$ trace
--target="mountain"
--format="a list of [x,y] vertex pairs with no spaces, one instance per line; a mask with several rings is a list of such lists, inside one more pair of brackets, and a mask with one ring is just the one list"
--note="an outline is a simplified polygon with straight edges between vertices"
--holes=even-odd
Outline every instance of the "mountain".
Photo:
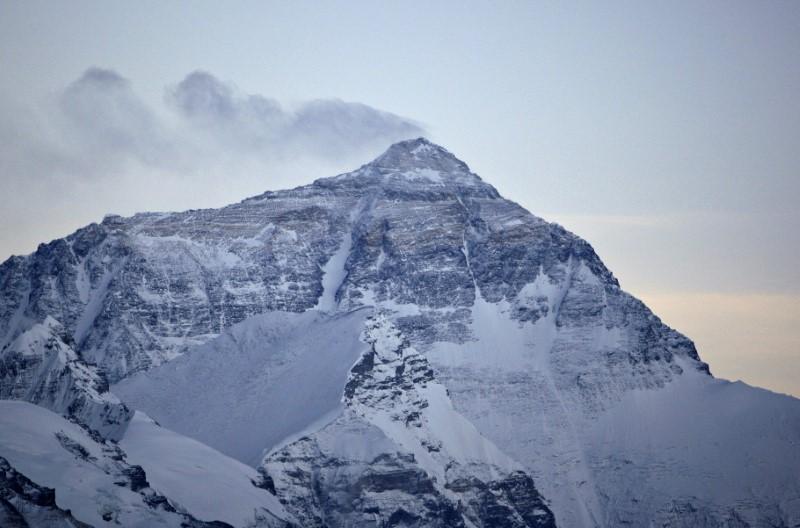
[[[3,397],[22,398],[60,413],[131,455],[171,504],[186,501],[169,474],[182,474],[179,448],[160,458],[155,437],[165,432],[215,453],[221,462],[205,474],[225,490],[223,464],[245,464],[259,470],[251,479],[279,500],[262,506],[265,518],[302,526],[798,526],[800,517],[800,400],[714,378],[689,339],[663,324],[645,305],[624,291],[587,242],[506,199],[447,150],[421,138],[395,144],[375,160],[354,171],[290,190],[266,193],[220,209],[113,216],[0,265],[0,333],[6,372],[41,372],[40,366],[25,367],[19,345],[48,328],[95,381],[69,385],[70,401],[87,401],[88,387],[121,401],[116,430],[92,412],[75,413],[30,394],[43,375],[29,373],[13,386],[8,375],[0,379]],[[198,519],[245,525],[251,517],[237,517],[220,505],[220,517],[212,519],[214,508],[189,512]],[[149,430],[131,409],[143,411],[163,427]]]

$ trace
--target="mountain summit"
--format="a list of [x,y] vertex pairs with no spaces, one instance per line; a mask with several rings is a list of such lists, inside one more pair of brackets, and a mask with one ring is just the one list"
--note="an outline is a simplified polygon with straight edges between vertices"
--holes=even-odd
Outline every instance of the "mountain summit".
[[391,171],[428,169],[437,171],[446,174],[452,174],[469,172],[468,166],[444,148],[431,142],[424,137],[398,142],[389,147],[387,151],[373,161],[370,165]]
[[479,195],[489,197],[500,197],[492,186],[485,183],[475,174],[471,172],[467,164],[457,158],[446,149],[423,138],[418,138],[395,143],[374,160],[353,172],[315,181],[316,185],[341,185],[346,183],[364,187],[377,184],[392,188],[399,192],[454,192],[466,195]]
[[[109,218],[0,264],[0,390],[4,398],[24,399],[59,414],[17,404],[14,415],[31,415],[30,426],[0,433],[0,454],[17,473],[70,499],[58,506],[73,511],[110,511],[108,518],[93,513],[87,522],[100,525],[136,515],[145,526],[167,505],[197,523],[220,520],[239,526],[700,526],[793,526],[800,523],[800,400],[713,378],[689,338],[668,327],[640,301],[626,293],[586,241],[506,200],[448,151],[420,137],[392,145],[383,155],[353,171],[290,190],[269,192],[223,208]],[[67,482],[49,477],[19,445],[35,425],[47,441],[35,448],[60,464],[84,450],[117,472],[135,475],[112,498],[73,493]],[[51,438],[64,422],[59,413],[88,430],[60,443]],[[203,467],[203,488],[187,477]],[[164,509],[164,525],[182,518]]]

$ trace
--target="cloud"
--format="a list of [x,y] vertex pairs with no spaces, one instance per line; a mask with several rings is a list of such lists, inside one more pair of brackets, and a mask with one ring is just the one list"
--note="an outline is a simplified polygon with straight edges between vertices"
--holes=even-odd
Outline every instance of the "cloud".
[[406,137],[421,136],[424,131],[417,125],[390,113],[378,111],[366,105],[355,103],[348,103],[338,100],[317,100],[304,105],[294,114],[291,126],[291,132],[286,136],[295,141],[302,137],[310,139],[319,156],[333,156],[336,151],[347,150],[352,145],[375,141],[386,144],[393,142],[392,137],[396,134]]
[[[331,99],[322,99],[304,103],[293,109],[287,109],[274,99],[258,94],[248,94],[204,71],[192,72],[175,85],[166,88],[163,104],[149,104],[137,95],[131,82],[115,71],[92,67],[58,93],[56,100],[35,109],[0,107],[0,115],[5,123],[0,138],[16,138],[0,146],[4,169],[14,166],[26,178],[84,178],[100,175],[105,177],[132,169],[153,168],[180,175],[236,160],[249,162],[251,167],[262,164],[261,170],[268,170],[272,163],[299,159],[312,162],[351,160],[363,161],[362,156],[402,139],[424,134],[423,126],[413,121],[363,104]],[[7,171],[4,176],[14,178],[14,171]],[[235,172],[240,167],[228,167]]]
[[[210,123],[235,119],[238,112],[242,110],[247,111],[258,110],[263,102],[263,108],[269,112],[280,112],[279,106],[276,102],[260,96],[252,96],[236,101],[232,87],[221,82],[211,74],[201,71],[197,71],[187,75],[167,96],[177,109],[188,118],[206,120]],[[257,101],[252,110],[247,108],[251,101]]]
[[134,92],[129,81],[112,70],[90,68],[78,79],[65,88],[59,96],[52,117],[52,124],[63,143],[63,148],[85,165],[96,163],[98,159],[113,162],[117,158],[132,158],[149,165],[160,165],[168,158],[170,143],[167,132],[152,110],[145,105]]
[[265,156],[305,155],[326,158],[338,158],[355,150],[360,151],[367,145],[387,145],[399,139],[417,136],[425,133],[420,125],[408,119],[358,103],[345,102],[337,99],[322,99],[305,103],[293,110],[286,109],[277,101],[268,97],[241,93],[234,86],[222,82],[209,73],[198,70],[190,74],[167,93],[167,103],[197,130],[211,135],[227,148],[249,151]]
[[134,83],[111,69],[91,68],[46,101],[22,105],[0,98],[0,226],[0,262],[10,253],[25,253],[34,249],[39,242],[61,236],[108,213],[131,214],[138,211],[167,210],[221,206],[268,190],[291,187],[353,168],[381,152],[393,142],[424,134],[422,126],[411,120],[362,104],[330,99],[314,100],[290,108],[265,95],[249,94],[207,72],[192,72],[179,82],[164,88],[164,98],[151,100],[139,96]]

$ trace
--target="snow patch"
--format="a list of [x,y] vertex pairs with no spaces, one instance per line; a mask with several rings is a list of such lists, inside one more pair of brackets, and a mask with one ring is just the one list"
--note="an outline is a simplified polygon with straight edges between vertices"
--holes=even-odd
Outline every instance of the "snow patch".
[[311,311],[300,314],[275,312],[254,316],[231,327],[217,338],[190,350],[180,357],[151,370],[121,381],[111,389],[133,408],[144,411],[164,426],[200,441],[247,464],[258,465],[264,452],[316,423],[322,425],[342,411],[341,395],[350,367],[366,347],[358,336],[369,310],[360,310],[334,316]]
[[338,306],[338,301],[336,298],[339,288],[346,278],[347,272],[345,266],[352,247],[352,237],[349,230],[345,235],[337,251],[331,256],[326,264],[322,268],[323,272],[322,285],[323,291],[314,309],[317,310],[330,313],[336,310]]

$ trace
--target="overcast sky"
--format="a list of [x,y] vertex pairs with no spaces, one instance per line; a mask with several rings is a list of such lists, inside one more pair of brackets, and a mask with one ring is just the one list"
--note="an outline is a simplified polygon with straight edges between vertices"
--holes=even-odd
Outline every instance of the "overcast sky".
[[628,291],[644,299],[666,322],[691,336],[716,374],[800,396],[800,33],[799,2],[350,2],[45,2],[0,0],[0,258],[34,251],[38,243],[60,237],[106,214],[218,206],[269,190],[294,186],[359,166],[399,139],[423,135],[451,150],[505,196],[587,238]]

